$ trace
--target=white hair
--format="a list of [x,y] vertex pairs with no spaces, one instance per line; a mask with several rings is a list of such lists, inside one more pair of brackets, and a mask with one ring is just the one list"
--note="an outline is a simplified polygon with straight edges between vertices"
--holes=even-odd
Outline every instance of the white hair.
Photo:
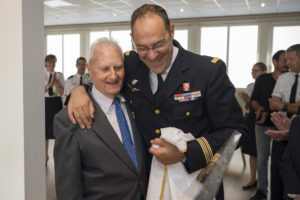
[[91,64],[93,59],[94,53],[95,50],[97,46],[113,46],[117,47],[118,51],[119,49],[120,55],[121,55],[123,60],[124,60],[124,56],[121,48],[117,41],[112,38],[102,37],[103,38],[99,38],[94,42],[93,42],[90,48],[89,63],[90,64]]

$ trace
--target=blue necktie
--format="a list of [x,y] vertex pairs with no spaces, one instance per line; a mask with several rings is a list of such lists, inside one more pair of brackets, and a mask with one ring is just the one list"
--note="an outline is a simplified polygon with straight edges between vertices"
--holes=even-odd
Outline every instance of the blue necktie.
[[138,169],[135,147],[134,145],[131,137],[129,128],[124,114],[121,108],[120,101],[118,97],[113,100],[113,104],[117,107],[115,109],[118,122],[122,138],[123,142],[123,145],[128,153],[136,168]]

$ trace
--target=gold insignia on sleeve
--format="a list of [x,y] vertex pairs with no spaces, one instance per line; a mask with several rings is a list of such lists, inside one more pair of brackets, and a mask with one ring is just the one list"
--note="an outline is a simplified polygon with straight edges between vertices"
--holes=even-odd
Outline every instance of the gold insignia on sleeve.
[[130,50],[125,52],[125,56],[129,56],[131,51]]
[[210,61],[215,64],[215,63],[219,61],[220,59],[216,57],[215,57]]
[[205,138],[203,137],[199,137],[201,138],[197,138],[197,140],[202,149],[203,153],[205,157],[206,163],[208,164],[212,158],[213,157],[213,153],[211,148],[209,144]]
[[207,167],[203,168],[197,177],[197,181],[200,182],[204,177],[205,176],[208,174],[209,174],[209,173],[216,162],[220,157],[222,155],[219,153],[215,153],[215,155],[213,157],[206,166]]

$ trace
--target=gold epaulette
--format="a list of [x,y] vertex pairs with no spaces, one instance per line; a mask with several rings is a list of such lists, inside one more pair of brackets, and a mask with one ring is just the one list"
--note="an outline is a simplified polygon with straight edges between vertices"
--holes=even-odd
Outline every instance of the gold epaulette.
[[125,52],[125,56],[129,56],[131,51],[130,50]]
[[206,166],[207,167],[203,168],[197,177],[197,181],[200,182],[204,177],[205,176],[209,173],[216,162],[220,157],[222,155],[219,153],[215,153],[215,155],[213,157]]
[[215,64],[217,62],[221,59],[217,57],[215,57],[210,61]]

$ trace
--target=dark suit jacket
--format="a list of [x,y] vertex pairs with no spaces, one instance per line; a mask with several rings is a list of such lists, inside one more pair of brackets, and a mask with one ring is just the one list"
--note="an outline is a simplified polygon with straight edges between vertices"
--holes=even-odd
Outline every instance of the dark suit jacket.
[[[235,98],[235,90],[226,73],[226,67],[223,61],[214,59],[210,57],[198,55],[183,49],[178,42],[174,40],[174,45],[179,48],[178,54],[159,93],[154,96],[152,93],[149,78],[149,70],[145,64],[140,60],[136,52],[133,51],[125,53],[125,67],[126,75],[123,90],[125,96],[135,114],[137,124],[142,132],[142,137],[148,148],[151,146],[150,140],[155,138],[160,137],[160,129],[166,127],[175,127],[180,129],[187,133],[192,133],[194,137],[200,139],[188,142],[186,155],[186,169],[190,172],[203,168],[212,157],[212,156],[223,144],[229,137],[236,128],[243,133],[247,133],[247,127],[239,105]],[[185,102],[176,101],[173,95],[200,91],[201,95],[197,100],[192,100]],[[187,83],[190,87],[190,91],[184,91],[183,83]],[[147,153],[149,162],[151,159],[151,155]]]
[[288,143],[287,147],[282,157],[281,161],[281,165],[280,174],[283,181],[285,192],[292,194],[300,194],[300,116],[298,115],[293,121],[291,125]]
[[144,157],[143,146],[137,129],[131,118],[131,123],[137,155],[138,165],[139,170],[137,171],[126,150],[116,134],[102,110],[90,95],[93,101],[95,110],[95,118],[90,130],[85,129],[83,130],[69,121],[66,108],[57,114],[54,121],[54,131],[56,139],[54,149],[56,189],[58,200],[101,200],[135,200],[140,199],[141,194],[145,195],[147,187],[147,178]]

